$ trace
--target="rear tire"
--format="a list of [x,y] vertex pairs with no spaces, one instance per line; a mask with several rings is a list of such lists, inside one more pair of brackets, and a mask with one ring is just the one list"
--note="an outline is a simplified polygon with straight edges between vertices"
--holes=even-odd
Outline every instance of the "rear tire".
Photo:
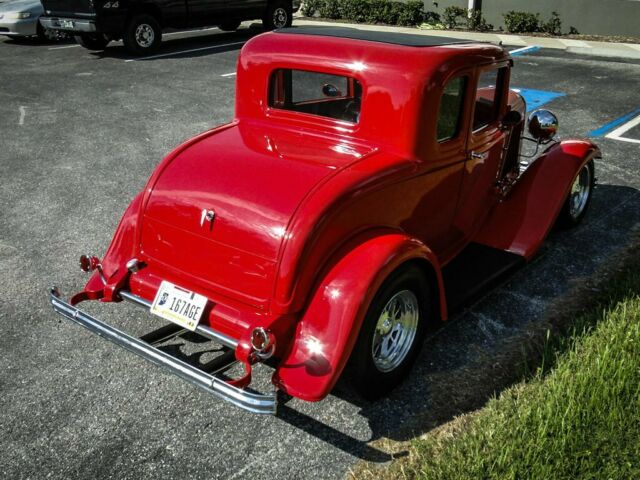
[[102,34],[83,34],[74,36],[75,41],[79,44],[85,48],[89,50],[104,50],[109,42],[110,41],[107,37]]
[[430,283],[418,266],[411,265],[397,270],[388,277],[377,292],[369,307],[349,362],[348,370],[353,384],[358,392],[366,399],[373,400],[386,394],[403,380],[409,372],[420,350],[425,335],[430,313]]
[[272,0],[269,4],[262,22],[265,30],[271,30],[289,27],[292,25],[292,19],[293,15],[292,8],[292,3],[282,0]]
[[558,225],[562,228],[571,228],[577,226],[583,219],[590,203],[595,182],[595,172],[593,160],[590,160],[583,166],[573,179],[570,192],[563,206],[558,218]]
[[218,27],[220,30],[228,32],[236,31],[239,27],[241,23],[240,21],[231,21],[220,24]]
[[131,53],[135,55],[143,55],[152,53],[158,49],[162,39],[162,30],[158,21],[152,16],[148,14],[140,14],[132,17],[128,23],[123,38],[123,42],[126,49]]

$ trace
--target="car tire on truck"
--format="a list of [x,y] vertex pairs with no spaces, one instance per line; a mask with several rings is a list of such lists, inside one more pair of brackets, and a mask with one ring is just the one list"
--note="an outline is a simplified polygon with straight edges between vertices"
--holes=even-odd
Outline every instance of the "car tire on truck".
[[160,45],[162,38],[162,29],[157,19],[151,14],[136,14],[131,17],[127,23],[123,37],[123,42],[126,49],[131,53],[137,55],[143,55],[154,52]]
[[92,50],[102,50],[106,47],[110,40],[106,36],[102,34],[82,34],[74,36],[75,41],[82,46],[87,49]]
[[578,172],[574,178],[567,198],[559,215],[557,223],[560,228],[571,228],[580,224],[585,215],[591,200],[593,189],[595,185],[595,178],[594,174],[595,170],[593,160],[589,160]]
[[264,18],[263,18],[262,22],[265,30],[273,30],[281,28],[290,27],[292,24],[292,20],[293,14],[291,1],[279,0],[273,0],[269,2]]
[[360,395],[369,400],[374,400],[386,394],[401,382],[408,373],[420,350],[433,309],[430,294],[432,290],[429,280],[418,265],[410,264],[394,271],[383,283],[372,300],[365,317],[348,366],[348,373],[354,386]]

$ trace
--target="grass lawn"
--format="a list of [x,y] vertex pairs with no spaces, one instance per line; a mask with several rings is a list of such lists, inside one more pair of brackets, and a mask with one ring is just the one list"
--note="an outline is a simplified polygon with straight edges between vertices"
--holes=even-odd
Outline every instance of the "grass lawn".
[[489,479],[640,479],[640,241],[636,240],[634,245],[606,275],[606,281],[596,280],[598,287],[584,286],[572,301],[574,312],[562,312],[571,319],[562,334],[549,335],[536,363],[538,367],[521,382],[509,388],[478,411],[460,417],[448,424],[413,441],[407,457],[397,460],[387,469],[364,469],[356,476],[364,478]]

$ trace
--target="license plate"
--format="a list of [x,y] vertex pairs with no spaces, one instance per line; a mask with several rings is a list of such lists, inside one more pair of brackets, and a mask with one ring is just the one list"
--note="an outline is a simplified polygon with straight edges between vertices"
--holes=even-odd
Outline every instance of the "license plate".
[[191,331],[195,331],[207,302],[207,298],[203,296],[177,286],[167,281],[162,281],[151,308],[151,313],[177,324]]
[[74,22],[70,20],[60,20],[60,26],[63,28],[70,28],[68,29],[74,28]]

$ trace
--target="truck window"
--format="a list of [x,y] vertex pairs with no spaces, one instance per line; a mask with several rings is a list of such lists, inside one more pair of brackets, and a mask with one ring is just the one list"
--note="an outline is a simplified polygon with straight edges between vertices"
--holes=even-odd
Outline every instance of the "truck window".
[[274,108],[316,115],[354,123],[358,123],[360,114],[362,91],[361,85],[356,79],[349,77],[308,71],[287,69],[278,69],[271,74],[269,90],[269,106]]
[[449,140],[457,136],[459,132],[464,102],[464,96],[468,77],[464,76],[455,78],[449,81],[445,87],[440,102],[440,106],[437,127],[437,138],[438,142]]
[[497,120],[499,111],[499,102],[501,97],[503,81],[506,68],[501,68],[484,71],[480,76],[478,80],[474,113],[473,126],[473,131],[476,131],[484,127]]

